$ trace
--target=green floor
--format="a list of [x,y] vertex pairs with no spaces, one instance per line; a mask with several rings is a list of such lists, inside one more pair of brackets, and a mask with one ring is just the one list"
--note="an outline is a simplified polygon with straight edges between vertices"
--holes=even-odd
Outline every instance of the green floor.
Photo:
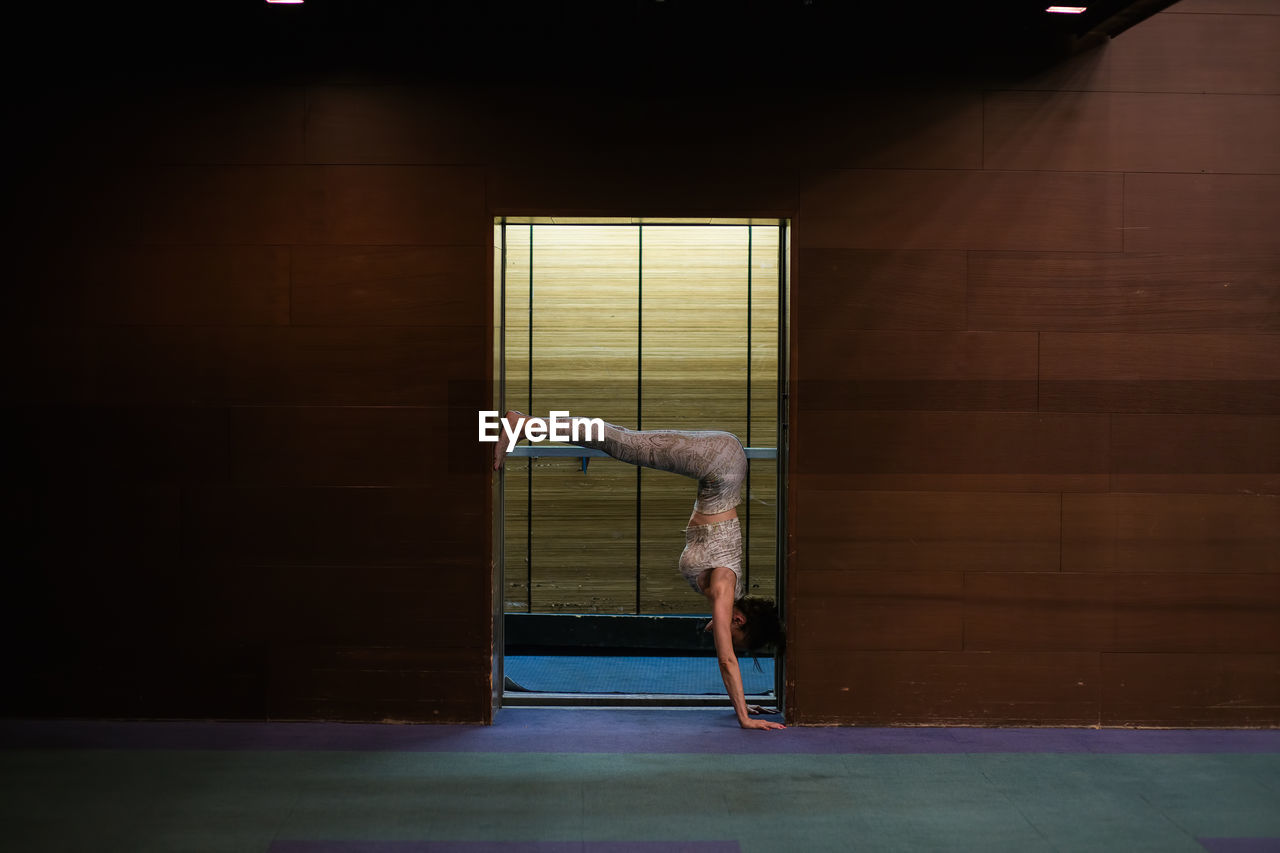
[[838,850],[1203,851],[1197,837],[1280,838],[1280,755],[763,755],[464,753],[18,749],[0,752],[4,849],[15,851],[266,851],[274,839],[413,841],[737,840],[742,851]]

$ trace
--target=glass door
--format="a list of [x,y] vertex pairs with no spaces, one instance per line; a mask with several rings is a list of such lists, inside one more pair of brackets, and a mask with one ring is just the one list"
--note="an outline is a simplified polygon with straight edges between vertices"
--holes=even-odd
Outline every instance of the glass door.
[[[774,598],[780,574],[779,532],[783,506],[779,469],[779,428],[785,317],[786,223],[775,220],[506,220],[497,227],[501,332],[500,394],[502,406],[541,416],[555,409],[636,429],[721,429],[735,433],[748,449],[750,472],[739,514],[743,526],[748,594]],[[530,699],[640,698],[696,704],[726,701],[705,624],[709,602],[690,588],[676,569],[697,485],[685,477],[623,464],[594,451],[542,443],[518,446],[503,468],[500,506],[503,614],[506,656],[504,705]],[[748,693],[770,700],[776,686],[772,659],[742,665]]]

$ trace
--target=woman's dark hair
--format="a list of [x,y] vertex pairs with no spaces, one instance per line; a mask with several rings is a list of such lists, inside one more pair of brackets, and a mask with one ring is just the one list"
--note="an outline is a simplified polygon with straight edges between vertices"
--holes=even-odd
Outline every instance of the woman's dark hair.
[[783,651],[785,647],[785,630],[779,618],[777,605],[774,601],[754,596],[747,596],[736,601],[735,605],[745,617],[745,622],[742,628],[747,649],[752,652],[767,650]]

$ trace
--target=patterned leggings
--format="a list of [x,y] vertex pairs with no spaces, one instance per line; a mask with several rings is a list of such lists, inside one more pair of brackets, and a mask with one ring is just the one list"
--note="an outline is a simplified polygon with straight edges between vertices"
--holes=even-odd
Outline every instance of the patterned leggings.
[[720,431],[696,431],[662,430],[635,431],[605,423],[603,440],[574,442],[580,446],[599,449],[616,459],[631,464],[675,473],[698,480],[698,492],[694,507],[696,511],[709,515],[720,513],[735,508],[740,501],[740,491],[747,472],[747,460],[740,441],[731,433]]
[[[602,450],[612,457],[631,464],[676,473],[698,480],[698,492],[694,507],[696,511],[710,516],[737,507],[748,466],[745,453],[738,439],[730,433],[719,431],[683,431],[673,430],[633,431],[606,423],[603,440],[577,441],[577,445]],[[686,527],[686,545],[679,562],[679,570],[695,591],[702,593],[710,570],[717,567],[727,567],[736,574],[735,600],[744,596],[745,588],[742,566],[742,538],[738,518]]]

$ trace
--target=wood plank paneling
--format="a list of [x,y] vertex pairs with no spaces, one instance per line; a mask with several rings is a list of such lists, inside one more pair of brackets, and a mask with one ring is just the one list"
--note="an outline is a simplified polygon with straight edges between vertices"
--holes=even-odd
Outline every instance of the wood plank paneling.
[[378,325],[481,326],[486,322],[485,301],[488,284],[483,246],[355,247],[325,245],[293,248],[291,320],[293,324],[347,326]]
[[237,85],[214,84],[176,85],[167,80],[159,88],[135,94],[124,112],[99,116],[85,138],[107,137],[109,147],[127,162],[175,164],[294,164],[302,162],[304,128],[308,120],[308,95],[301,86],[263,84]]
[[66,485],[90,483],[224,483],[228,476],[227,410],[219,408],[96,407],[57,407],[4,410],[12,441],[22,452],[11,454],[6,467],[11,482],[58,482]]
[[1214,727],[1273,726],[1280,713],[1280,654],[1144,654],[1102,654],[1102,724],[1110,726],[1209,726]]
[[1280,572],[1280,505],[1274,497],[1246,495],[1176,494],[1063,495],[1063,571],[1195,573]]
[[[49,599],[61,602],[61,606],[81,601],[87,621],[96,623],[105,617],[115,623],[118,617],[103,607],[103,601],[112,600],[126,609],[147,609],[132,599],[151,601],[148,579],[169,575],[182,556],[182,488],[172,484],[126,483],[71,481],[33,487],[29,535],[34,558],[49,578]],[[119,573],[103,572],[101,566],[118,566]],[[74,630],[75,618],[67,619],[68,628]]]
[[983,164],[986,169],[1077,171],[1278,173],[1280,169],[1280,148],[1273,143],[1280,134],[1280,96],[1135,92],[1016,92],[988,92],[984,101]]
[[478,476],[483,474],[483,461],[476,452],[475,411],[454,411],[444,408],[388,407],[307,407],[238,407],[231,409],[231,479],[241,485],[342,486],[402,486],[434,484],[456,467],[450,460],[468,459],[478,464],[471,470]]
[[795,322],[804,324],[802,331],[821,328],[870,329],[957,330],[965,327],[966,256],[960,251],[891,251],[835,249],[804,249],[799,252],[798,268],[803,284],[791,294]]
[[287,248],[271,246],[158,246],[137,248],[52,246],[32,247],[27,267],[21,274],[32,323],[72,325],[286,325],[290,318],[290,254]]
[[818,367],[821,380],[799,380],[795,390],[806,407],[827,410],[904,410],[931,409],[957,411],[998,410],[1026,411],[1035,409],[1038,339],[1034,333],[1002,333],[848,331],[815,329],[797,337],[797,352],[800,363]]
[[812,97],[798,115],[798,124],[793,137],[801,163],[844,168],[971,169],[982,168],[982,139],[983,129],[982,96],[974,90],[950,90],[911,91],[911,90],[842,92],[838,97]]
[[496,149],[497,117],[486,109],[492,103],[485,99],[470,97],[462,89],[408,85],[367,85],[327,83],[308,87],[305,155],[307,163],[416,164],[463,164],[488,162]]
[[1113,415],[1111,436],[1111,481],[1113,490],[1119,492],[1219,492],[1274,495],[1280,492],[1280,418],[1264,416],[1196,415]]
[[1116,650],[1126,652],[1265,653],[1280,652],[1280,621],[1275,617],[1280,610],[1280,574],[1273,569],[1268,573],[1214,573],[1192,572],[1174,574],[1140,575],[1117,574],[1111,578],[1116,602]]
[[720,167],[692,168],[686,163],[669,164],[665,169],[656,167],[601,171],[537,163],[526,166],[491,165],[487,187],[489,208],[494,214],[580,216],[632,216],[638,211],[652,211],[654,216],[789,216],[796,208],[796,184],[790,172],[752,164],[737,169]]
[[181,605],[182,619],[170,631],[171,638],[184,644],[202,648],[250,647],[259,650],[297,643],[451,649],[460,657],[488,649],[487,574],[481,554],[474,554],[462,559],[436,560],[408,566],[305,566],[215,564],[190,566],[184,586],[190,590],[189,599]]
[[810,488],[871,488],[887,490],[1036,490],[1059,491],[1091,484],[1105,489],[1108,459],[1108,418],[1103,415],[1060,415],[1017,413],[853,412],[805,411],[801,400],[803,422],[793,435],[793,476],[827,478],[833,482],[800,480]]
[[833,170],[808,174],[801,186],[797,245],[802,248],[1064,251],[1121,251],[1121,227],[1123,184],[1121,175],[1041,172],[874,170]]
[[1227,94],[1280,94],[1280,69],[1273,60],[1276,43],[1280,43],[1280,17],[1272,15],[1200,15],[1178,14],[1176,9],[1170,13],[1156,15],[1125,31],[1110,45],[1104,56],[1106,88],[1113,91],[1217,93]]
[[1280,208],[1280,175],[1230,174],[1139,174],[1124,176],[1124,250],[1131,252],[1164,252],[1235,251],[1276,253],[1280,248],[1280,229],[1275,228],[1275,211]]
[[1047,411],[1163,412],[1265,414],[1280,412],[1280,350],[1273,335],[1199,334],[1045,333],[1041,335],[1040,358],[1041,372],[1040,407]]
[[797,612],[788,641],[806,649],[806,654],[835,650],[960,650],[962,642],[962,573],[947,571],[825,571],[806,566],[797,576],[792,590]]
[[90,404],[192,404],[205,405],[250,404],[473,405],[476,410],[483,408],[483,358],[486,344],[484,327],[401,327],[397,328],[297,327],[245,327],[160,327],[106,328],[92,330],[80,344],[86,352],[66,368],[71,376],[46,376],[45,383],[64,384]]
[[1005,573],[971,572],[964,575],[964,649],[976,651],[1110,651],[1115,646],[1115,626],[1110,579],[1107,575],[1050,572],[1032,573]]
[[797,724],[907,725],[911,724],[1058,725],[1094,725],[1098,722],[1099,658],[1098,653],[1062,652],[910,652],[906,651],[812,652],[797,651],[787,679],[793,690],[792,713]]
[[145,243],[422,245],[427,239],[437,245],[484,245],[488,235],[484,206],[484,174],[482,169],[463,166],[212,166],[157,167],[119,175],[117,191],[96,200],[93,213],[100,219],[120,219],[126,237]]
[[1229,14],[1252,15],[1280,15],[1280,10],[1272,0],[1180,0],[1175,7],[1168,10],[1168,14]]
[[909,492],[810,491],[797,489],[794,511],[794,559],[805,573],[820,571],[963,571],[968,570],[1057,571],[1059,567],[1059,530],[1060,498],[1057,494],[1029,495]]
[[1226,252],[1218,254],[1074,254],[974,252],[968,259],[967,319],[970,329],[1069,331],[1199,332],[1280,332],[1280,292],[1273,283],[1280,277],[1280,254]]
[[489,697],[487,655],[476,654],[460,657],[452,650],[404,648],[378,648],[293,644],[272,649],[269,671],[268,716],[273,719],[366,720],[420,722],[473,722],[487,716]]
[[206,562],[305,565],[413,565],[442,560],[461,560],[476,554],[487,526],[482,516],[484,481],[483,473],[473,477],[451,477],[430,488],[194,488],[183,494],[183,557],[188,561]]

